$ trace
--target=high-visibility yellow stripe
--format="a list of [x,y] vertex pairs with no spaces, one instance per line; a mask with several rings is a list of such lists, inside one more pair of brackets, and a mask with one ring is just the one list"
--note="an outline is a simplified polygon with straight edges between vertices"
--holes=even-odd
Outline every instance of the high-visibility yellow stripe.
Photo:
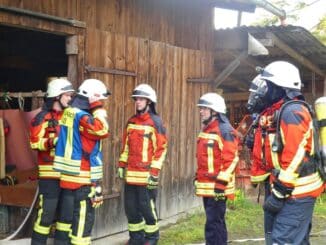
[[61,174],[61,180],[64,181],[76,183],[85,184],[90,184],[91,182],[90,177],[86,177],[76,176]]
[[146,172],[142,171],[132,171],[128,170],[127,172],[126,170],[126,176],[135,177],[149,177],[149,173],[147,170]]
[[[148,162],[148,153],[149,141],[149,137],[145,136],[143,138],[142,156],[142,161],[144,162]],[[146,130],[145,128],[144,135],[149,135],[149,130]]]
[[[277,152],[273,152],[272,149],[272,147],[270,147],[270,152],[272,163],[275,169],[280,169],[279,157]],[[268,134],[269,142],[274,142],[275,136],[275,134]]]
[[136,232],[139,231],[144,230],[145,225],[145,221],[143,220],[142,222],[138,223],[134,224],[136,223],[128,223],[128,230],[132,232]]
[[236,151],[235,156],[230,165],[226,170],[222,171],[219,172],[218,179],[225,180],[227,182],[229,182],[233,175],[236,167],[239,161],[238,152],[237,153]]
[[86,245],[91,244],[91,238],[90,236],[86,237],[79,237],[72,235],[71,236],[71,243],[75,245]]
[[60,222],[56,222],[56,230],[62,231],[65,232],[70,232],[71,230],[71,224]]
[[[282,182],[289,183],[294,183],[296,179],[299,176],[295,172],[298,168],[300,164],[301,164],[306,152],[305,147],[309,138],[311,135],[313,125],[312,124],[312,120],[309,124],[309,130],[304,134],[303,138],[298,147],[298,149],[296,153],[291,162],[285,171],[281,171],[278,177]],[[283,132],[281,128],[281,135],[283,135]]]
[[198,188],[209,189],[214,189],[215,187],[215,182],[201,182],[197,181],[196,187]]
[[251,176],[251,182],[255,183],[259,182],[263,182],[264,181],[269,177],[270,173],[265,173],[265,174],[257,176]]
[[212,144],[213,146],[214,142],[213,140],[208,140],[208,144],[207,151],[208,157],[207,161],[208,167],[208,173],[214,173],[214,160],[213,147],[209,145]]
[[128,124],[127,128],[127,132],[130,129],[139,130],[143,130],[147,132],[152,132],[152,133],[154,132],[154,128],[151,126],[145,125],[129,124]]
[[158,224],[152,225],[148,225],[146,224],[144,229],[146,233],[153,233],[159,230],[159,228]]
[[201,195],[210,196],[214,196],[215,194],[214,189],[201,189],[197,188],[196,191],[196,195]]
[[122,162],[127,162],[128,158],[129,150],[128,141],[128,137],[126,137],[126,141],[125,143],[123,152],[120,154],[119,161]]
[[200,133],[199,134],[198,138],[201,138],[209,140],[213,140],[217,141],[219,149],[222,150],[223,148],[223,143],[220,137],[221,136],[219,136],[216,134],[211,134],[202,132]]
[[295,187],[292,193],[292,195],[298,195],[308,193],[318,189],[319,188],[323,186],[324,182],[323,182],[320,177],[318,180],[311,183],[305,185],[297,186]]
[[43,177],[56,178],[60,178],[60,173],[55,171],[49,171],[47,172],[43,171],[39,171],[38,175],[40,176],[38,177]]
[[48,140],[42,137],[45,135],[46,128],[48,127],[48,121],[47,121],[41,124],[41,128],[37,136],[38,140],[39,138],[38,142],[30,142],[31,148],[34,149],[44,151],[46,150],[45,146],[45,142]]
[[287,183],[289,183],[293,185],[295,185],[296,182],[299,175],[298,173],[289,172],[289,171],[281,169],[279,175],[279,179]]
[[82,200],[81,202],[80,200],[80,205],[79,216],[78,225],[77,236],[78,238],[82,238],[83,236],[84,230],[86,219],[86,209],[87,205],[86,204],[86,200]]
[[38,215],[36,220],[34,224],[33,230],[38,233],[45,235],[48,235],[50,232],[50,226],[42,226],[41,224],[41,220],[44,209],[44,199],[43,194],[40,194],[39,197],[39,205],[40,207],[38,211]]
[[130,177],[126,177],[126,182],[129,183],[135,183],[144,184],[148,183],[148,178],[144,178]]
[[79,167],[80,169],[81,160],[72,160],[74,159],[59,156],[55,156],[55,160],[54,158],[55,163],[53,164],[58,164],[58,163],[66,166],[70,166],[71,165],[73,167]]
[[50,226],[44,227],[46,226],[42,226],[39,224],[35,223],[34,226],[34,231],[41,234],[46,235],[48,235],[50,232]]

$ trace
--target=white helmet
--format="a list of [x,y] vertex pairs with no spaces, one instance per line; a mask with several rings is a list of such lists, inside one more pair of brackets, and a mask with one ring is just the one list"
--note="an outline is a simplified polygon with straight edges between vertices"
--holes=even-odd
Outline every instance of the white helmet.
[[131,98],[138,97],[146,98],[153,102],[153,103],[157,103],[157,96],[155,91],[150,85],[146,84],[140,84],[134,89]]
[[298,90],[301,90],[301,81],[299,71],[297,67],[290,63],[285,61],[275,61],[266,66],[264,69],[261,69],[261,78],[269,81],[280,87]]
[[197,104],[198,107],[206,107],[211,109],[215,111],[215,112],[224,113],[225,115],[226,111],[226,107],[224,99],[219,95],[215,93],[207,93],[203,95],[202,95],[199,100]]
[[78,90],[78,94],[79,94],[88,98],[92,98],[94,97],[98,99],[99,100],[103,99],[107,99],[109,94],[111,94],[110,91],[108,91],[105,85],[102,81],[95,79],[87,79],[83,81],[83,83],[79,86]]
[[62,78],[58,78],[53,80],[48,83],[46,95],[47,98],[51,98],[56,97],[64,93],[69,92],[74,92],[74,90],[72,84],[67,80]]

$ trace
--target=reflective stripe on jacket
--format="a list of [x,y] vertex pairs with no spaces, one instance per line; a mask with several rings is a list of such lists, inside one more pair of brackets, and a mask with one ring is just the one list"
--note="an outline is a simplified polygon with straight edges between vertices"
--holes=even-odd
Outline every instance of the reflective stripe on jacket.
[[104,119],[99,112],[99,110],[105,110],[101,108],[94,111],[92,115],[84,111],[72,107],[64,110],[60,125],[61,126],[60,135],[56,149],[54,163],[54,168],[61,172],[61,179],[60,183],[61,187],[69,189],[76,189],[83,185],[88,185],[91,183],[101,179],[103,175],[102,166],[101,139],[108,137],[108,124],[105,117]]
[[[251,178],[252,182],[257,182],[264,181],[269,176],[273,169],[278,170],[279,174],[278,179],[286,186],[294,187],[292,194],[293,197],[303,197],[310,196],[315,197],[319,196],[323,189],[323,183],[313,162],[314,146],[313,133],[314,135],[312,119],[309,111],[303,104],[290,104],[285,107],[280,119],[280,133],[283,149],[279,152],[272,151],[272,146],[276,132],[276,120],[275,116],[285,102],[281,100],[261,113],[259,126],[255,134],[255,139],[253,151],[253,163],[251,173]],[[271,179],[273,182],[274,175]]]
[[119,167],[124,167],[126,170],[126,181],[128,184],[141,185],[147,185],[150,172],[157,176],[161,169],[166,156],[167,148],[167,139],[161,118],[157,115],[150,113],[146,113],[139,115],[135,115],[129,119],[123,137],[123,148],[119,160]]
[[57,179],[60,177],[60,173],[53,170],[53,161],[54,157],[55,145],[60,129],[59,125],[59,121],[62,115],[62,111],[53,111],[55,110],[48,111],[44,109],[36,115],[32,120],[30,126],[30,144],[32,149],[37,150],[38,162],[38,172],[39,178],[50,178]]
[[239,159],[238,156],[238,141],[235,130],[234,130],[225,116],[220,120],[216,119],[209,123],[198,136],[197,141],[197,161],[196,184],[196,195],[201,196],[214,196],[215,194],[214,190],[216,189],[224,190],[224,194],[229,198],[233,198],[235,189],[235,169]]

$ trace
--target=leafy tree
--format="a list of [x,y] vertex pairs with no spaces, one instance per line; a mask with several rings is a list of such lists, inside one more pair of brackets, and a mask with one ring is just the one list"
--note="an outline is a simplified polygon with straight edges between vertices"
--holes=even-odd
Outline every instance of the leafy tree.
[[[295,23],[299,18],[299,12],[305,8],[310,6],[319,1],[325,1],[323,0],[316,0],[312,2],[308,3],[305,3],[305,1],[299,0],[295,1],[291,0],[271,0],[270,2],[274,5],[282,9],[290,9],[287,11],[286,22],[289,23]],[[314,28],[313,27],[312,33],[316,38],[324,44],[326,45],[326,14]],[[259,19],[251,25],[262,26],[278,25],[280,24],[280,20],[277,16],[268,14],[270,15],[265,14]]]
[[325,45],[326,45],[326,15],[323,16],[323,17],[317,25],[316,27],[312,32],[313,35],[320,41]]

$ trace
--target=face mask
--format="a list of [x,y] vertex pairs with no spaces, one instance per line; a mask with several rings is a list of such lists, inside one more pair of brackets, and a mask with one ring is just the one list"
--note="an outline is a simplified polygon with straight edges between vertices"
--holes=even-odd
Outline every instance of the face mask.
[[250,114],[251,113],[259,113],[266,108],[267,104],[267,102],[264,98],[266,97],[268,90],[268,86],[266,81],[261,79],[255,79],[252,83],[249,89],[250,93],[247,104],[247,108]]

